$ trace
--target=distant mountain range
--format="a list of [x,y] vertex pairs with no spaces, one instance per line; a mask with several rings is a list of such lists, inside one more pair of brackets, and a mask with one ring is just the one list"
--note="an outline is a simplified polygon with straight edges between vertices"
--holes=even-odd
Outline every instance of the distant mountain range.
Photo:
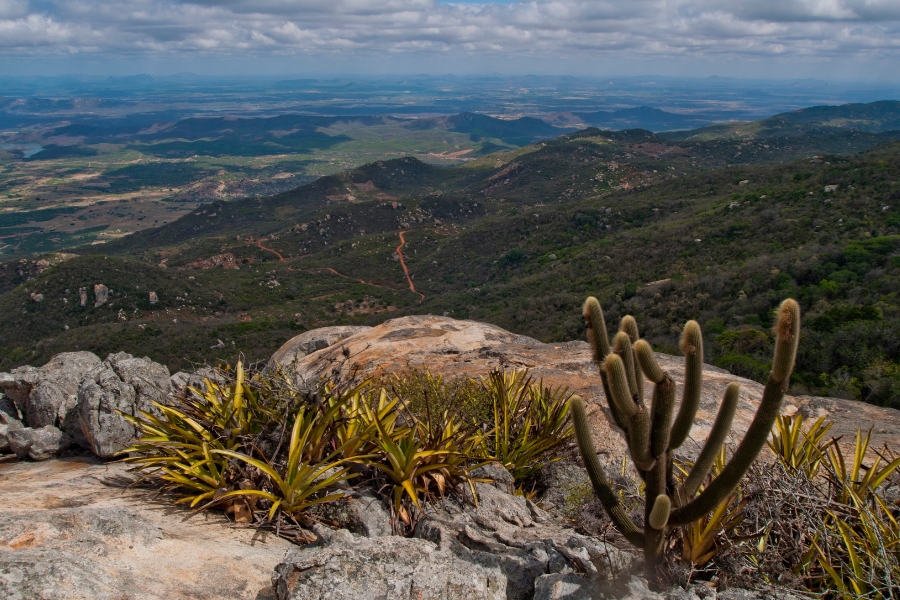
[[585,124],[601,128],[617,130],[637,128],[647,129],[653,131],[663,131],[701,127],[709,123],[710,119],[689,115],[673,113],[646,106],[634,108],[622,109],[614,111],[601,111],[586,113],[573,113],[578,117],[584,120]]

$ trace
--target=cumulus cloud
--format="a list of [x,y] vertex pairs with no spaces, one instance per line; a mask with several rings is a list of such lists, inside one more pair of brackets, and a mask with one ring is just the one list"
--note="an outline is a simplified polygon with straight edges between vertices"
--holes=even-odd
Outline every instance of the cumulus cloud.
[[646,58],[684,57],[705,58],[793,55],[821,58],[861,55],[890,60],[900,51],[900,2],[894,0],[522,0],[511,3],[440,3],[434,0],[89,0],[0,0],[0,53],[7,56],[62,53],[73,54],[151,55],[155,53],[207,55],[299,55],[371,53],[457,53],[463,56],[567,57]]

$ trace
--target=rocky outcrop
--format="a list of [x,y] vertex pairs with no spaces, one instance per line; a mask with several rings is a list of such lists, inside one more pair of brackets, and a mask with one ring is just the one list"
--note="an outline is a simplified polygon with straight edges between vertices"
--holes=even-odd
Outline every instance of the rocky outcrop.
[[[316,544],[292,551],[276,569],[274,580],[279,600],[303,600],[315,598],[466,598],[473,594],[477,598],[501,597],[510,600],[524,600],[534,597],[536,582],[547,574],[583,573],[598,580],[607,580],[629,569],[633,561],[632,556],[596,539],[581,535],[561,525],[530,501],[508,492],[512,478],[501,465],[494,464],[479,469],[474,475],[494,481],[476,483],[477,506],[467,486],[460,487],[461,495],[450,496],[428,507],[413,531],[413,539],[390,535],[384,529],[390,517],[381,500],[366,495],[370,514],[379,514],[380,528],[356,529],[358,535],[374,539],[364,540],[343,529],[336,533],[317,527],[319,539]],[[324,521],[335,522],[342,527],[353,527],[359,520],[358,509],[364,506],[352,499],[341,513],[341,503],[332,506],[331,513],[317,512]],[[436,569],[435,564],[444,564],[446,569]],[[463,573],[470,573],[470,578],[461,578]]]
[[127,487],[135,478],[122,463],[103,463],[88,456],[39,462],[20,462],[2,465],[0,476],[0,598],[7,600],[120,600],[124,598],[147,600],[273,600],[271,574],[291,544],[262,531],[230,528],[226,519],[218,513],[194,513],[188,509],[153,502],[148,490]]
[[507,600],[506,582],[496,561],[480,562],[470,555],[455,552],[426,540],[397,537],[372,539],[356,537],[344,529],[329,534],[320,544],[290,549],[283,562],[276,567],[273,581],[278,600],[378,600],[388,598],[395,600],[455,600],[467,598],[482,600]]
[[105,304],[108,300],[109,291],[108,287],[103,284],[94,284],[94,292],[95,300],[94,307],[97,308]]
[[[0,387],[5,395],[0,402],[0,452],[13,451],[21,458],[43,461],[75,443],[107,459],[131,444],[135,438],[135,430],[120,413],[137,416],[141,410],[154,411],[153,402],[167,403],[172,386],[167,368],[146,358],[137,358],[125,353],[110,354],[104,362],[88,351],[57,354],[44,366],[37,368],[28,366],[15,369],[10,373],[0,373]],[[12,430],[21,430],[16,433],[14,450],[9,440]]]
[[77,431],[78,427],[73,410],[77,403],[77,396],[79,385],[85,374],[101,362],[97,356],[89,352],[69,352],[56,355],[44,366],[37,368],[28,366],[17,368],[8,373],[0,373],[0,388],[21,414],[26,426],[37,429],[47,426],[56,427],[68,433]]
[[75,438],[98,456],[109,459],[132,444],[137,435],[134,427],[123,415],[138,416],[141,411],[158,413],[152,402],[167,403],[171,389],[170,375],[167,368],[146,358],[137,358],[125,353],[117,353],[109,356],[105,361],[86,374],[78,390],[79,415],[83,435]]
[[[445,377],[461,376],[480,377],[495,368],[528,368],[534,377],[543,379],[545,385],[564,387],[582,396],[594,410],[589,419],[598,451],[612,457],[621,457],[626,450],[624,440],[607,412],[600,379],[587,342],[579,341],[546,344],[484,323],[427,315],[398,318],[359,332],[335,345],[300,358],[291,366],[299,380],[314,381],[323,376],[350,380],[409,368],[426,368]],[[810,416],[826,415],[853,437],[857,428],[873,428],[872,448],[900,442],[900,411],[845,400],[786,396],[784,413],[802,412]],[[746,431],[759,403],[764,386],[752,381],[734,376],[719,368],[704,364],[701,405],[690,440],[681,448],[685,455],[692,458],[710,430],[726,387],[731,381],[738,381],[742,388],[738,410],[734,420],[731,442],[738,441]],[[657,353],[659,364],[677,381],[679,399],[683,382],[683,358]],[[649,402],[653,386],[644,388]]]
[[277,364],[283,366],[288,366],[300,359],[312,353],[329,347],[358,333],[371,329],[366,326],[334,326],[315,329],[296,336],[280,347],[269,360],[268,367],[273,367]]

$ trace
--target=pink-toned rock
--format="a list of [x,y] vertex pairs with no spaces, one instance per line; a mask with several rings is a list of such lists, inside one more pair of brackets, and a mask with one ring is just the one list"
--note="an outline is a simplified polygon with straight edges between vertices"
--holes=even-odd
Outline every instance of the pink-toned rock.
[[[516,369],[528,368],[534,377],[543,379],[546,385],[565,387],[582,396],[594,409],[591,419],[597,450],[619,457],[626,449],[623,439],[607,414],[599,374],[591,359],[590,346],[583,341],[548,344],[480,322],[425,315],[397,318],[343,339],[340,343],[298,358],[292,367],[299,378],[309,383],[324,377],[347,380],[416,368],[427,368],[446,377],[465,376],[478,378],[495,368]],[[787,396],[783,412],[790,414],[799,411],[809,417],[825,416],[834,421],[833,434],[852,438],[857,429],[873,429],[872,448],[880,448],[885,442],[896,443],[900,438],[900,411],[882,408],[847,400],[801,396]],[[735,376],[719,368],[705,365],[701,404],[690,440],[682,447],[687,455],[695,454],[711,428],[725,389],[730,382],[738,381],[742,387],[740,404],[733,425],[731,442],[739,441],[752,420],[763,390],[762,384]],[[660,364],[677,382],[679,399],[683,380],[683,358],[657,353]],[[644,387],[649,400],[652,384]]]

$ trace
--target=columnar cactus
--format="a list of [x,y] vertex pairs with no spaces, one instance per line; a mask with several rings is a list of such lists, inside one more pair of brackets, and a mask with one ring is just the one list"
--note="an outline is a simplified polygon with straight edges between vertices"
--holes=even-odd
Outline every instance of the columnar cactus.
[[[681,404],[675,416],[675,382],[659,365],[649,344],[639,338],[636,322],[630,315],[622,319],[620,330],[610,346],[602,310],[596,298],[589,297],[584,306],[584,318],[612,418],[624,433],[633,462],[645,484],[645,516],[642,530],[627,515],[617,494],[613,491],[597,458],[587,423],[584,403],[577,395],[571,399],[571,408],[579,450],[596,494],[618,530],[633,544],[643,549],[648,570],[654,570],[662,558],[666,529],[687,524],[711,512],[730,495],[762,449],[778,415],[794,364],[799,339],[800,313],[798,304],[792,299],[785,300],[777,311],[776,338],[773,365],[757,412],[745,436],[720,474],[697,495],[727,437],[736,410],[740,388],[734,381],[727,388],[716,420],[705,444],[689,474],[676,490],[672,454],[688,437],[699,406],[702,382],[703,342],[701,329],[694,320],[685,325],[680,345],[685,357],[685,379]],[[643,395],[643,376],[654,384],[651,406],[647,407]]]

